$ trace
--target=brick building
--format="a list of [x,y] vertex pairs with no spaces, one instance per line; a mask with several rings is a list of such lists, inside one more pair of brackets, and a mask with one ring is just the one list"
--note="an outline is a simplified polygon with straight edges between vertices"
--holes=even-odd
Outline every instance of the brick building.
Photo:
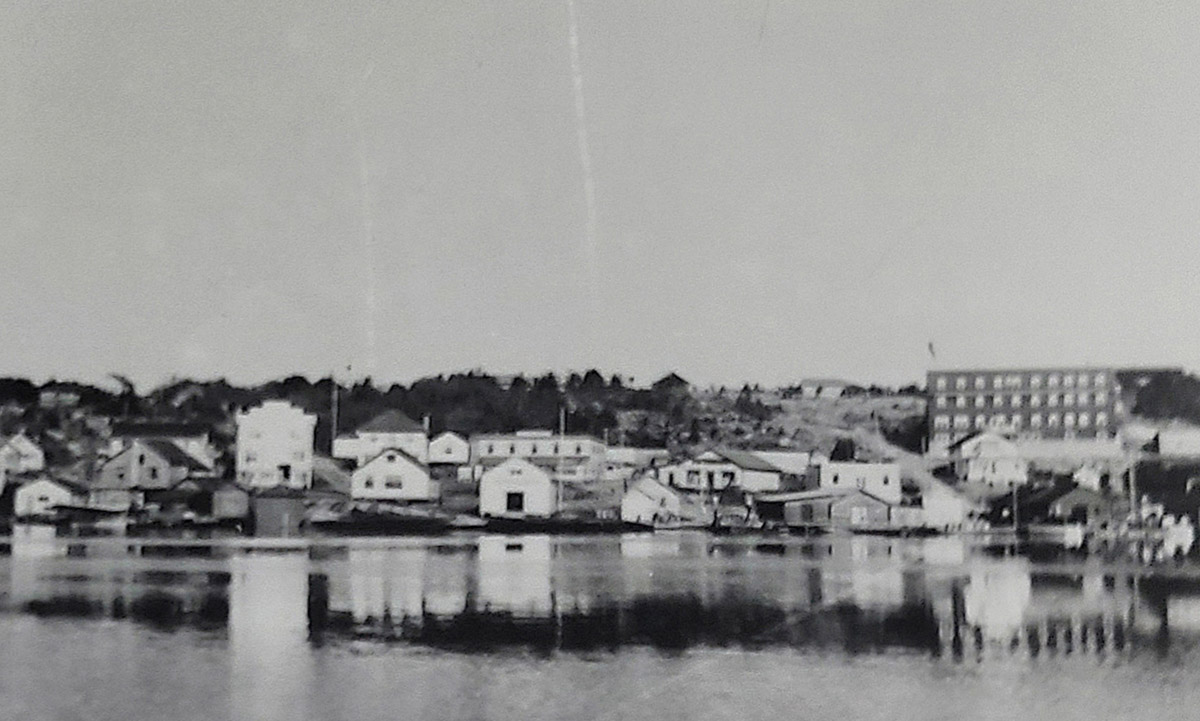
[[1124,410],[1120,397],[1121,389],[1115,368],[1079,367],[1033,369],[967,369],[930,371],[927,376],[929,453],[944,456],[950,445],[974,432],[988,430],[1017,438],[1108,438],[1114,436]]

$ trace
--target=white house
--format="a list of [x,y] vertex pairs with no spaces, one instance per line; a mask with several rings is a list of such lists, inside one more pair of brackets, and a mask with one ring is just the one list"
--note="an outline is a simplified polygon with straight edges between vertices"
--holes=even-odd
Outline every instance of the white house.
[[467,465],[470,460],[470,443],[461,436],[451,431],[445,431],[429,442],[429,464],[443,464],[461,466]]
[[827,378],[812,378],[802,380],[799,385],[802,396],[806,398],[814,398],[833,399],[840,398],[851,384],[846,380]]
[[682,502],[679,493],[668,486],[649,476],[644,476],[630,486],[622,498],[620,508],[622,521],[652,525],[669,525],[681,521]]
[[949,459],[953,465],[957,477],[962,481],[983,483],[992,487],[1008,488],[1023,485],[1029,481],[1029,462],[1021,454],[1018,445],[994,432],[978,432],[968,436],[949,446]]
[[513,457],[523,458],[543,468],[555,478],[568,481],[592,482],[601,480],[607,465],[606,457],[607,447],[602,441],[587,435],[559,435],[547,430],[525,430],[510,434],[490,434],[474,436],[471,440],[471,463],[485,470],[500,464]]
[[81,505],[86,502],[86,489],[71,482],[42,477],[21,486],[14,494],[14,516],[19,517],[31,517],[52,515],[55,506],[66,505]]
[[642,448],[618,446],[606,448],[606,461],[610,469],[619,467],[632,468],[646,468],[664,464],[669,460],[670,454],[665,448]]
[[513,515],[548,516],[557,511],[557,491],[554,480],[546,470],[522,458],[514,457],[484,472],[479,483],[479,507],[481,516]]
[[1200,456],[1200,428],[1188,426],[1172,426],[1161,429],[1157,435],[1158,441],[1158,452],[1163,455],[1192,457]]
[[713,449],[704,452],[690,460],[658,469],[658,479],[670,487],[694,491],[720,491],[732,486],[753,492],[778,491],[782,483],[783,471],[752,452],[723,449]]
[[15,435],[0,441],[0,466],[10,475],[44,470],[45,466],[44,452],[39,445],[27,436],[23,431]]
[[358,467],[373,459],[386,449],[400,449],[423,464],[429,462],[429,442],[425,427],[395,409],[386,411],[371,419],[350,434],[340,436],[334,440],[332,454],[334,458],[353,460]]
[[384,500],[402,502],[423,502],[436,501],[439,496],[439,485],[430,478],[428,467],[402,449],[387,449],[354,471],[351,477],[351,498],[362,500]]
[[876,463],[829,461],[818,466],[817,485],[819,489],[833,491],[857,488],[889,504],[897,505],[901,502],[902,490],[901,470],[897,463]]
[[975,504],[958,491],[935,479],[928,479],[923,483],[919,483],[923,525],[937,529],[960,529],[969,521],[971,513],[976,509]]
[[236,476],[241,486],[255,488],[286,486],[296,488],[310,488],[312,481],[313,457],[313,441],[316,417],[284,401],[272,400],[237,415],[236,456]]
[[149,421],[114,422],[111,430],[112,436],[106,454],[110,457],[115,456],[136,441],[161,440],[169,441],[196,459],[209,469],[213,469],[219,453],[212,443],[210,429],[205,424]]

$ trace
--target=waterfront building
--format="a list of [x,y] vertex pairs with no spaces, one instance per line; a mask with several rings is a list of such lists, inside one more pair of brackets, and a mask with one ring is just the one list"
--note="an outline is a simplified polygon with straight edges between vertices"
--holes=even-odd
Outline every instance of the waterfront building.
[[558,511],[558,501],[556,483],[550,474],[543,468],[521,457],[512,457],[484,472],[479,482],[479,511],[481,516],[516,515],[546,517]]
[[711,449],[681,463],[668,465],[658,469],[658,479],[673,487],[691,491],[717,492],[733,487],[752,492],[768,492],[781,490],[785,473],[753,452],[728,449]]
[[400,449],[423,464],[429,461],[429,442],[426,428],[398,410],[391,409],[376,416],[358,428],[352,433],[340,436],[333,443],[332,454],[334,458],[354,461],[356,466],[361,466],[376,457],[385,449]]
[[79,505],[85,502],[88,492],[83,486],[68,481],[42,477],[24,484],[17,489],[14,495],[14,515],[18,518],[51,516],[54,512],[55,507],[65,505]]
[[894,526],[893,517],[896,506],[863,490],[852,487],[832,489],[828,488],[761,495],[756,499],[758,513],[764,520],[781,521],[791,528],[814,530],[873,529],[884,529]]
[[986,484],[990,487],[1009,488],[1025,484],[1029,477],[1029,462],[1020,456],[1017,444],[994,432],[982,431],[967,436],[951,445],[949,449],[949,457],[956,476],[960,481]]
[[27,435],[23,431],[5,439],[0,439],[0,475],[14,475],[42,471],[45,467],[45,458],[43,449]]
[[174,444],[164,440],[136,440],[101,465],[89,493],[89,504],[102,508],[123,509],[141,506],[148,501],[147,494],[171,490],[182,481],[191,477],[211,477],[211,470]]
[[465,438],[451,431],[444,431],[429,442],[429,464],[464,466],[470,463],[470,443]]
[[1200,428],[1192,426],[1169,426],[1160,430],[1156,435],[1158,453],[1165,456],[1200,457]]
[[828,461],[817,466],[816,481],[816,490],[831,491],[842,491],[848,489],[860,490],[889,504],[899,505],[902,494],[901,469],[897,463],[874,463],[843,461]]
[[313,466],[313,441],[316,417],[284,401],[272,400],[237,415],[236,460],[236,478],[242,486],[253,488],[279,486],[306,488],[311,487]]
[[929,454],[945,456],[953,443],[976,431],[991,430],[1023,438],[1109,438],[1114,436],[1124,411],[1120,398],[1121,389],[1114,367],[1060,367],[1035,369],[959,369],[929,371],[927,377]]
[[135,441],[166,441],[172,443],[210,469],[214,468],[215,460],[219,454],[211,441],[210,427],[202,423],[147,421],[122,421],[113,423],[111,430],[111,437],[107,455],[111,457],[117,455]]
[[399,502],[427,502],[436,501],[439,495],[438,483],[430,478],[429,468],[403,449],[387,449],[355,470],[351,477],[351,497],[357,500],[383,500]]
[[619,446],[606,448],[606,459],[609,469],[622,468],[638,469],[662,465],[669,461],[670,453],[664,448],[643,448]]
[[513,458],[521,458],[544,469],[556,479],[563,481],[592,482],[601,480],[606,466],[606,444],[590,435],[557,435],[547,430],[525,430],[510,434],[487,434],[474,436],[471,440],[471,461],[482,473]]
[[620,516],[622,521],[652,525],[671,525],[680,521],[683,503],[679,492],[654,478],[649,476],[644,476],[631,484],[622,498],[620,506]]

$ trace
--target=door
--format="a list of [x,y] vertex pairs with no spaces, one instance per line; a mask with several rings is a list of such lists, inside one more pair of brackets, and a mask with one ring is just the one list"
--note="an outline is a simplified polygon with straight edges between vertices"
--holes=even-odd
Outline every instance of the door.
[[524,492],[508,492],[506,500],[506,510],[509,512],[524,512]]

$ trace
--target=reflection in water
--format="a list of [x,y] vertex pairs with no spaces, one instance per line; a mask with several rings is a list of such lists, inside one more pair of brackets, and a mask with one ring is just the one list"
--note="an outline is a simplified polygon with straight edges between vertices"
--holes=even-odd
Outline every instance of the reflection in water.
[[306,553],[237,553],[229,559],[231,577],[230,582],[229,642],[231,661],[233,707],[246,718],[263,719],[289,719],[302,717],[307,702],[313,674],[312,657],[307,648],[309,592],[308,559]]

